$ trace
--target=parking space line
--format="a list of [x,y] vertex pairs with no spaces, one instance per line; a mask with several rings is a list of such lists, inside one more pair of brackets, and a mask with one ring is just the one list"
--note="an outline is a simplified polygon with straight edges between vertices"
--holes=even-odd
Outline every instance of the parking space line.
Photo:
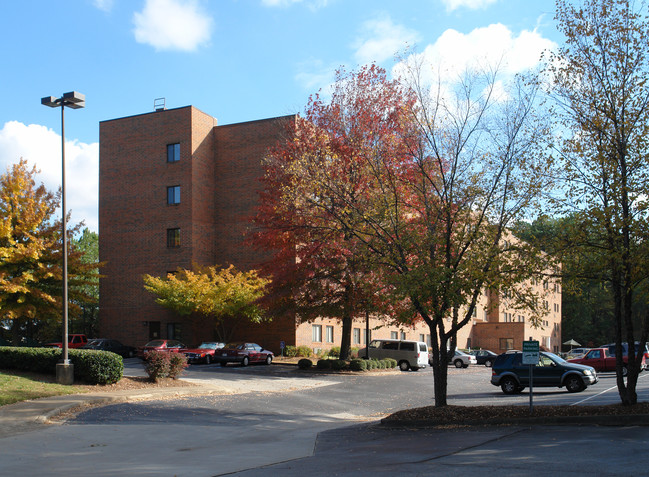
[[[572,406],[578,405],[595,398],[612,390],[617,390],[617,385],[616,385],[604,390],[597,394],[589,397],[577,402],[569,405]],[[646,375],[638,377],[638,382],[641,378],[642,380]]]

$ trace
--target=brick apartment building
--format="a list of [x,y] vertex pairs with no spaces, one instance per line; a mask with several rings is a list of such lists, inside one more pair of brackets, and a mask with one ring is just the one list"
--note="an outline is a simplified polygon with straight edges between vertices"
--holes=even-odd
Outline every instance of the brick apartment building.
[[[254,212],[262,169],[261,161],[268,148],[279,140],[287,122],[295,121],[295,116],[290,116],[219,126],[216,119],[190,106],[104,121],[100,122],[99,245],[100,261],[105,262],[100,283],[100,328],[102,335],[118,339],[127,344],[139,346],[154,338],[179,339],[189,345],[216,339],[214,327],[175,314],[156,304],[154,296],[143,288],[143,274],[162,276],[180,267],[189,268],[195,263],[206,265],[233,265],[242,270],[256,267],[262,257],[241,242],[248,225],[247,220]],[[458,347],[484,347],[497,352],[521,347],[524,339],[537,339],[550,350],[560,351],[561,293],[558,286],[537,285],[546,288],[546,305],[550,311],[542,328],[531,328],[526,315],[507,309],[506,301],[486,293],[481,298],[473,323],[462,330],[458,337]],[[249,325],[239,330],[237,338],[254,341],[276,352],[280,352],[280,342],[290,345],[306,345],[316,350],[324,350],[340,344],[341,325],[335,320],[324,318],[313,323],[297,323],[295,317],[283,316],[262,325]],[[381,320],[370,319],[370,337],[431,340],[426,325],[411,328],[386,327]],[[366,344],[364,320],[353,328],[352,345],[360,347]]]

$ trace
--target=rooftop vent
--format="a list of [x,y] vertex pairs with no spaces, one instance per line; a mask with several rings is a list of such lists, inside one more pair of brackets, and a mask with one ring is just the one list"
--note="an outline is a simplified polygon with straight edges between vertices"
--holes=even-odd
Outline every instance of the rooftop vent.
[[154,101],[154,109],[157,113],[157,111],[162,111],[166,110],[166,99],[164,98],[156,98]]

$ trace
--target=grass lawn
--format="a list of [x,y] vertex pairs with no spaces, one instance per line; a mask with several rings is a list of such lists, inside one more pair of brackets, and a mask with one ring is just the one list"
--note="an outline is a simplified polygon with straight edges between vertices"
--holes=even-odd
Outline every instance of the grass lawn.
[[59,395],[74,394],[82,393],[88,391],[82,387],[62,385],[55,382],[56,378],[53,376],[45,376],[15,371],[0,371],[0,406],[11,404],[16,402]]

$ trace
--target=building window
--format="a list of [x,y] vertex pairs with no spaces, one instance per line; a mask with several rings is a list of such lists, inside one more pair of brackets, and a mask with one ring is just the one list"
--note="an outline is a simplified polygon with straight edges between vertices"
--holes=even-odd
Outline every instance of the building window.
[[174,144],[168,144],[167,147],[167,162],[169,163],[178,162],[180,159],[180,146],[179,142]]
[[391,331],[390,336],[391,339],[398,339],[398,332],[396,331]]
[[425,342],[425,334],[420,334],[419,337],[419,341],[424,342]]
[[334,341],[334,327],[332,326],[326,326],[326,342],[329,343],[333,343]]
[[406,339],[406,333],[402,331],[401,332],[401,338],[399,339],[404,340]]
[[370,342],[371,340],[371,330],[369,330],[365,329],[363,333],[364,343],[362,344],[366,344]]
[[180,247],[180,228],[170,228],[172,229],[167,229],[167,247],[170,248],[175,248]]
[[167,338],[170,339],[178,340],[182,340],[182,328],[180,323],[167,323]]
[[170,205],[176,205],[180,204],[180,187],[181,186],[177,185],[175,186],[171,186],[167,187],[167,204]]
[[312,341],[315,342],[322,342],[322,326],[320,325],[312,325]]
[[359,345],[361,342],[361,332],[360,328],[353,328],[353,344],[355,344]]
[[500,338],[499,341],[500,345],[500,349],[504,349],[506,350],[513,349],[513,338]]

